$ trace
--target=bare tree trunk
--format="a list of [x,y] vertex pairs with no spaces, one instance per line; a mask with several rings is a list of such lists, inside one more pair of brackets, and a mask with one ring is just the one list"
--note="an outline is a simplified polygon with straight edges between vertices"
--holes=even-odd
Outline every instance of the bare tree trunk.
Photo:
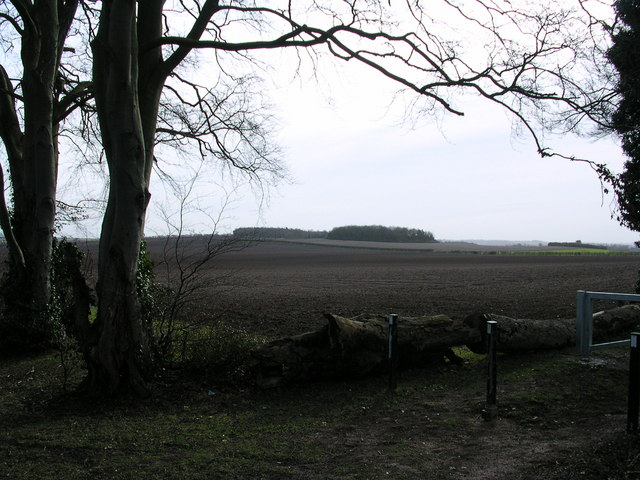
[[[8,159],[10,165],[16,165],[22,162],[23,153],[22,148],[23,136],[17,114],[15,100],[11,94],[13,86],[4,67],[0,66],[0,109],[0,136],[4,143]],[[11,219],[4,195],[5,189],[4,172],[0,168],[0,226],[7,242],[10,263],[24,269],[25,261],[23,252],[12,227]],[[12,270],[17,268],[12,266]]]
[[[130,0],[105,0],[102,7],[98,34],[92,45],[94,56],[94,90],[102,138],[109,167],[110,187],[108,202],[100,239],[98,293],[98,318],[91,338],[97,339],[90,350],[88,386],[93,391],[114,394],[125,389],[143,397],[149,394],[147,386],[147,367],[150,359],[147,326],[143,325],[136,289],[136,277],[140,243],[143,237],[146,211],[150,197],[148,188],[153,166],[156,129],[161,94],[167,76],[177,64],[163,61],[161,44],[148,47],[163,35],[163,0],[148,0],[143,9]],[[189,52],[189,48],[180,54],[174,53],[171,58],[178,63]],[[142,52],[138,52],[138,45],[146,46]]]
[[24,68],[23,89],[25,101],[25,118],[22,171],[20,177],[24,182],[14,195],[16,218],[18,222],[18,237],[26,253],[29,277],[33,294],[33,307],[40,313],[46,308],[49,298],[49,268],[54,227],[57,174],[57,129],[54,125],[55,93],[55,82],[58,71],[60,26],[58,18],[58,2],[52,1],[34,2],[32,16],[37,19],[38,30],[27,30],[23,37],[22,59]]
[[[135,282],[140,243],[143,237],[146,211],[150,196],[148,189],[153,165],[155,140],[160,98],[167,77],[190,51],[192,47],[179,47],[164,60],[162,54],[163,18],[164,0],[147,0],[143,6],[132,0],[104,0],[102,6],[98,32],[92,46],[94,54],[94,92],[103,143],[109,168],[110,184],[109,197],[100,240],[98,286],[98,316],[91,338],[95,339],[90,347],[88,386],[91,390],[113,394],[127,389],[143,396],[149,393],[146,383],[146,367],[150,357],[146,328],[142,323]],[[194,39],[199,38],[217,7],[218,1],[207,0],[203,3],[189,36]]]
[[145,327],[142,323],[136,289],[136,270],[149,196],[145,171],[146,151],[139,110],[137,57],[136,10],[135,1],[117,1],[103,3],[98,34],[93,44],[95,94],[103,141],[109,167],[110,187],[107,208],[103,222],[99,247],[98,313],[91,337],[94,343],[90,345],[89,372],[86,386],[94,393],[116,394],[127,390],[142,397],[149,394],[146,382],[149,355]]
[[47,339],[47,310],[50,292],[49,276],[54,228],[58,161],[58,121],[56,108],[59,92],[55,89],[62,50],[77,7],[77,1],[38,0],[24,5],[18,10],[25,28],[21,29],[22,93],[24,132],[19,122],[12,85],[6,72],[2,67],[2,98],[0,102],[0,135],[6,148],[13,190],[13,210],[11,218],[3,196],[0,205],[0,224],[7,240],[10,264],[9,276],[4,283],[6,302],[10,315],[20,322],[33,325],[33,333],[44,338],[24,338],[25,345]]

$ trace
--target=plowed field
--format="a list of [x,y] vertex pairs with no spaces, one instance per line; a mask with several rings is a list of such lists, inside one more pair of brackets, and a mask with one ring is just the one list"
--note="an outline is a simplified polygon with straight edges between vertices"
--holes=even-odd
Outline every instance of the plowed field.
[[[206,368],[195,373],[165,371],[154,384],[154,395],[149,400],[87,398],[61,391],[61,372],[57,353],[0,362],[0,477],[16,479],[113,479],[398,480],[628,480],[640,478],[640,437],[626,433],[628,349],[601,350],[584,359],[569,350],[502,355],[498,357],[498,418],[488,423],[481,418],[486,396],[486,357],[459,349],[463,364],[436,364],[400,372],[397,391],[388,392],[386,378],[308,382],[269,390],[256,389],[248,382],[233,383]],[[384,245],[321,246],[271,242],[221,256],[204,269],[202,298],[192,306],[197,311],[217,314],[230,324],[272,338],[313,329],[323,324],[322,312],[329,311],[347,316],[367,312],[413,315],[443,313],[459,319],[479,310],[522,318],[573,317],[577,289],[632,292],[640,264],[639,256],[542,256],[527,252],[481,252],[453,253],[441,244],[429,250],[396,250]],[[154,258],[160,259],[162,239],[148,242]],[[158,262],[159,280],[167,270]]]
[[640,256],[536,255],[521,251],[492,253],[454,253],[443,251],[399,250],[267,242],[218,257],[211,265],[207,291],[200,304],[201,308],[215,311],[237,325],[273,337],[305,331],[323,324],[323,311],[349,316],[365,313],[397,313],[401,315],[446,314],[455,318],[463,318],[474,312],[495,313],[517,318],[567,318],[575,316],[576,290],[585,290],[633,293],[640,264]]

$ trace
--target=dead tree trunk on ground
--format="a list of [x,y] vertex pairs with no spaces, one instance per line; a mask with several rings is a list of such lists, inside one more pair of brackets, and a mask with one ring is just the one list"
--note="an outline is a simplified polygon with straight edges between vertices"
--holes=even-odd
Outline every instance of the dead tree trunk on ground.
[[[468,348],[477,353],[486,353],[486,321],[491,320],[497,321],[498,334],[496,347],[498,352],[511,353],[565,348],[574,345],[576,340],[576,330],[575,319],[557,319],[547,320],[515,319],[493,314],[475,314],[466,318],[464,322],[467,327],[478,330],[482,337],[481,341],[475,344],[467,344]],[[628,336],[630,332],[640,324],[640,305],[629,305],[593,314],[593,338],[595,342],[602,342],[620,339]]]
[[[357,378],[383,372],[387,367],[388,317],[377,315],[362,315],[350,319],[327,313],[328,324],[316,331],[276,340],[264,345],[252,352],[257,385],[267,388],[293,382],[316,379]],[[466,346],[475,353],[486,353],[486,321],[495,319],[498,323],[497,352],[513,353],[559,349],[574,345],[576,337],[575,319],[536,320],[511,318],[492,314],[474,314],[462,321],[454,320],[444,315],[400,318],[398,324],[398,342],[399,364],[401,368],[424,366],[447,357],[454,362],[457,358],[450,347]],[[594,341],[621,339],[640,324],[640,306],[631,305],[594,314]]]
[[[357,378],[384,371],[386,367],[388,322],[387,317],[362,315],[351,319],[327,313],[328,324],[317,331],[276,340],[265,345],[252,352],[255,360],[256,380],[261,387],[270,387],[301,380],[329,378]],[[443,315],[411,318],[406,317],[399,319],[398,342],[399,362],[401,367],[423,365],[445,357],[456,358],[450,350],[451,346],[480,342],[479,331]]]

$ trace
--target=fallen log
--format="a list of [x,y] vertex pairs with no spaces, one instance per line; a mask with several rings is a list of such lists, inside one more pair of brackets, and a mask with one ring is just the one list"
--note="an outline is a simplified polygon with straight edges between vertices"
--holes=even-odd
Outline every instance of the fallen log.
[[[497,322],[497,339],[496,348],[498,352],[511,353],[559,349],[574,345],[576,341],[576,330],[575,319],[555,319],[547,320],[515,319],[504,316],[492,314],[472,314],[464,320],[464,324],[470,328],[479,330],[482,340],[474,344],[467,344],[468,349],[476,353],[486,353],[486,321],[493,320]],[[616,340],[629,337],[629,333],[640,325],[640,305],[627,305],[593,314],[593,341],[597,343]]]
[[[380,315],[361,315],[351,319],[326,313],[327,324],[318,330],[276,340],[262,346],[252,352],[256,384],[266,388],[300,381],[322,379],[357,378],[384,372],[387,368],[388,318]],[[497,351],[507,353],[525,352],[565,348],[576,343],[575,319],[557,319],[545,320],[515,319],[504,316],[484,313],[472,315],[461,321],[442,315],[418,317],[400,317],[398,323],[398,350],[400,368],[425,366],[446,357],[451,361],[457,360],[450,347],[466,346],[475,353],[486,353],[486,321],[497,320]],[[629,333],[640,326],[640,305],[629,305],[593,314],[593,342],[600,342],[628,337]]]
[[526,319],[515,319],[504,316],[492,314],[475,314],[465,318],[464,323],[470,328],[477,329],[481,336],[480,342],[466,344],[472,352],[482,354],[487,353],[486,330],[487,321],[497,321],[496,351],[506,353],[537,351],[563,348],[575,344],[575,320],[571,319],[538,320]]
[[[479,333],[476,329],[468,328],[460,321],[456,321],[445,315],[417,317],[400,317],[398,321],[398,341],[399,363],[401,367],[418,366],[449,355],[450,348],[479,340]],[[368,362],[377,357],[386,362],[388,334],[388,318],[380,315],[371,316],[365,315],[350,319],[327,313],[330,350],[340,357],[341,362],[349,362],[357,372],[367,368]],[[367,351],[366,359],[361,358],[359,351]]]
[[252,351],[253,362],[252,369],[254,371],[256,384],[262,388],[270,388],[280,386],[290,382],[321,378],[332,375],[332,367],[334,363],[329,351],[329,345],[326,339],[328,334],[326,326],[315,332],[308,332],[295,336],[278,339],[268,343]]
[[[260,347],[252,352],[257,384],[262,387],[271,387],[302,380],[330,378],[356,378],[382,372],[387,368],[387,350],[388,318],[380,315],[361,315],[352,319],[326,313],[327,325],[316,331],[276,340]],[[462,323],[443,315],[418,317],[400,317],[398,324],[399,367],[422,366],[445,357],[455,360],[451,347],[481,341],[478,329],[469,328]]]
[[632,331],[640,328],[640,305],[636,304],[632,304],[599,312],[593,314],[593,338],[594,342],[603,342],[629,338]]

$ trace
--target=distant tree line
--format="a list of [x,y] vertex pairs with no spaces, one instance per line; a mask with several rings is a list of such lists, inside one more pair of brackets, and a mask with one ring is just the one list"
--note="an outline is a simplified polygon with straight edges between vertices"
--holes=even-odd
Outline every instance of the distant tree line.
[[380,242],[419,243],[433,243],[437,242],[432,233],[424,230],[399,227],[389,227],[374,225],[372,226],[348,226],[336,227],[329,232],[326,238],[333,240],[371,241]]
[[233,236],[248,239],[262,239],[266,238],[285,239],[300,239],[323,238],[327,237],[327,231],[318,231],[289,228],[280,228],[256,227],[254,228],[238,228],[233,231]]
[[579,241],[574,242],[549,242],[548,245],[550,247],[562,247],[577,248],[594,249],[598,249],[607,250],[607,247],[602,245],[586,244]]

